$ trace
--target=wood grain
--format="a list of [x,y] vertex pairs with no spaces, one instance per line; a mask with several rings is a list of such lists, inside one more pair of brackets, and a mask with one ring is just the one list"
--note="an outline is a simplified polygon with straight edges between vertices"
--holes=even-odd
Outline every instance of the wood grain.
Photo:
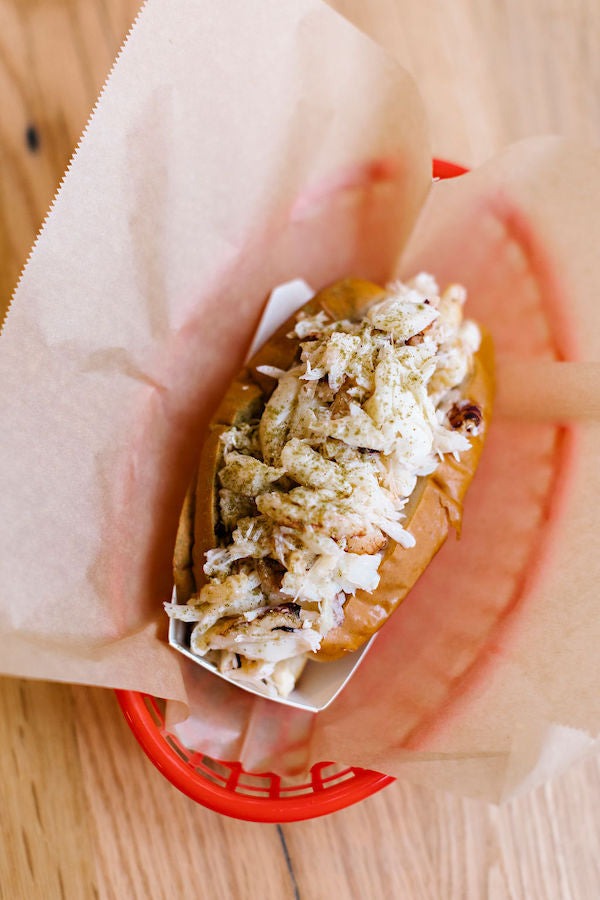
[[174,897],[193,900],[210,884],[210,893],[217,897],[293,897],[293,889],[276,825],[255,825],[228,819],[201,808],[181,794],[156,772],[151,763],[142,755],[119,711],[113,694],[107,690],[72,688],[80,762],[93,832],[94,854],[100,897],[112,900]]
[[600,794],[600,768],[597,760],[590,760],[573,767],[568,773],[529,795],[498,808],[473,800],[465,800],[411,785],[397,783],[359,805],[320,820],[283,826],[301,897],[319,900],[336,895],[345,898],[417,898],[421,900],[476,898],[527,900],[534,898],[585,900],[597,897],[600,889],[600,838],[597,807]]
[[[532,794],[498,808],[398,783],[359,805],[326,818],[282,827],[254,825],[223,818],[199,807],[171,787],[143,756],[121,717],[112,693],[103,690],[5,679],[0,682],[0,713],[4,728],[0,740],[0,899],[11,900],[70,898],[252,898],[405,898],[417,900],[592,900],[600,895],[600,763],[591,758]],[[493,4],[469,0],[397,0],[397,14],[388,34],[418,81],[430,116],[435,154],[473,165],[483,160],[509,142],[536,133],[554,132],[600,142],[600,5],[594,0],[497,0]],[[138,9],[138,0],[0,0],[0,316],[115,54]]]
[[0,843],[0,896],[7,899],[41,896],[35,893],[43,885],[48,897],[62,897],[71,884],[88,884],[91,894],[95,888],[92,830],[93,823],[87,813],[86,795],[76,732],[76,715],[70,688],[59,686],[2,679],[0,693],[0,715],[10,737],[4,737],[0,745],[0,792],[3,839]]
[[96,97],[140,5],[139,0],[55,0],[48,2],[32,0],[0,0],[0,260],[0,321],[32,243],[89,116]]

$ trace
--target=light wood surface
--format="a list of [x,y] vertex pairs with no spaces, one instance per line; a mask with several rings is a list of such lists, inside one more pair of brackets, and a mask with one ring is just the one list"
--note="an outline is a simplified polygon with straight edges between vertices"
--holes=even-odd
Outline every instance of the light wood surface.
[[[418,900],[504,900],[593,900],[600,895],[600,764],[589,758],[543,788],[500,809],[397,783],[357,806],[324,819],[286,826],[253,825],[222,818],[201,808],[172,788],[144,757],[124,723],[112,693],[100,689],[0,680],[0,897],[6,900],[70,898],[265,898],[406,898]],[[596,0],[418,0],[398,0],[400,28],[397,37],[405,64],[417,77],[430,114],[435,154],[473,165],[510,142],[532,134],[554,132],[600,143],[600,6]],[[0,0],[0,310],[5,306],[37,230],[115,54],[138,8],[137,0]]]

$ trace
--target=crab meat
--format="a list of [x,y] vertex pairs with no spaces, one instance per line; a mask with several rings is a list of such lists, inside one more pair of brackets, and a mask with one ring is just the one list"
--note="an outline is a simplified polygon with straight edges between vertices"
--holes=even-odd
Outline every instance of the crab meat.
[[325,459],[321,454],[312,448],[305,442],[293,437],[284,447],[281,454],[281,464],[286,473],[301,485],[312,488],[329,488],[340,493],[350,493],[351,487],[345,478],[340,467],[336,462]]
[[280,379],[276,388],[266,405],[260,421],[259,429],[260,443],[264,462],[270,465],[276,464],[279,459],[280,452],[286,441],[289,430],[291,416],[297,403],[300,386],[300,381],[294,376],[289,374]]
[[310,628],[310,619],[301,617],[301,608],[293,602],[270,609],[260,614],[249,622],[243,617],[222,619],[206,632],[194,628],[191,637],[192,651],[201,655],[212,649],[227,650],[238,653],[246,658],[276,662],[318,649],[321,639],[320,631]]
[[443,454],[460,454],[470,447],[469,428],[458,426],[462,384],[471,369],[481,336],[475,323],[463,320],[464,288],[453,284],[440,295],[434,277],[421,272],[409,282],[389,285],[385,299],[373,304],[362,319],[331,321],[324,312],[299,318],[292,338],[299,339],[299,354],[288,371],[266,365],[259,368],[278,382],[259,420],[225,430],[221,438],[224,464],[218,473],[220,521],[229,537],[207,553],[204,571],[211,581],[185,606],[167,605],[168,614],[194,624],[191,640],[192,651],[207,656],[234,680],[259,685],[261,690],[282,696],[289,693],[309,651],[316,649],[328,631],[343,621],[345,600],[359,590],[374,591],[379,581],[379,565],[390,538],[405,548],[413,547],[416,539],[403,527],[403,508],[420,478],[434,472]]
[[271,488],[273,484],[279,480],[284,473],[284,469],[272,467],[251,456],[244,455],[236,451],[227,454],[226,465],[219,471],[219,479],[223,487],[237,493],[253,497]]

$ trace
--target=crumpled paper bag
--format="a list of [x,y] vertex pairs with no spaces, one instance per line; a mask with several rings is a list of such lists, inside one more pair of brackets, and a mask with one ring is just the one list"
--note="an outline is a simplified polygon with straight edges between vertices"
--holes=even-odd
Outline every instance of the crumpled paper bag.
[[[598,305],[593,294],[598,272],[593,236],[600,232],[600,163],[598,154],[562,140],[546,139],[518,145],[469,175],[430,187],[430,157],[422,108],[411,81],[392,58],[319,0],[209,6],[149,0],[109,81],[19,285],[0,342],[3,496],[0,620],[0,666],[4,673],[141,690],[168,698],[172,725],[191,703],[194,745],[221,758],[240,758],[247,767],[296,772],[317,759],[333,759],[497,800],[554,772],[590,747],[598,726],[595,507],[600,488],[594,454],[598,438]],[[450,540],[379,637],[349,686],[328,710],[314,717],[254,698],[189,665],[167,646],[162,602],[170,593],[170,559],[180,504],[211,412],[249,346],[267,293],[275,284],[299,275],[317,287],[348,273],[381,280],[423,268],[468,285],[470,313],[492,329],[498,350],[498,410],[484,458],[467,501],[462,540]]]

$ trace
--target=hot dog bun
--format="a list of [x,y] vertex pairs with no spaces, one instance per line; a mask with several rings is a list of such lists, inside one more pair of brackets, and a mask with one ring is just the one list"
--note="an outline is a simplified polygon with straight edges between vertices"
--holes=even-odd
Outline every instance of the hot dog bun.
[[[461,386],[461,397],[480,410],[482,419],[476,434],[470,437],[470,449],[461,453],[458,463],[451,454],[446,454],[433,474],[419,479],[404,512],[403,526],[416,538],[416,545],[408,550],[389,538],[380,568],[381,580],[373,594],[360,590],[344,604],[344,623],[328,632],[314,658],[320,661],[332,660],[359,648],[383,625],[423,572],[448,535],[450,527],[460,530],[463,498],[477,466],[489,424],[493,398],[493,353],[491,339],[484,333],[480,348],[475,356],[473,370]],[[206,552],[218,545],[221,528],[219,524],[217,473],[222,466],[221,435],[229,428],[259,417],[276,384],[272,378],[257,371],[257,367],[266,365],[288,370],[297,356],[300,339],[290,336],[296,321],[296,313],[273,336],[234,379],[213,418],[200,457],[197,473],[189,491],[181,518],[174,559],[174,568],[179,602],[185,602],[206,583],[203,567]],[[387,296],[384,289],[360,279],[348,278],[319,292],[302,310],[309,317],[322,311],[332,320],[360,318],[372,304]]]

